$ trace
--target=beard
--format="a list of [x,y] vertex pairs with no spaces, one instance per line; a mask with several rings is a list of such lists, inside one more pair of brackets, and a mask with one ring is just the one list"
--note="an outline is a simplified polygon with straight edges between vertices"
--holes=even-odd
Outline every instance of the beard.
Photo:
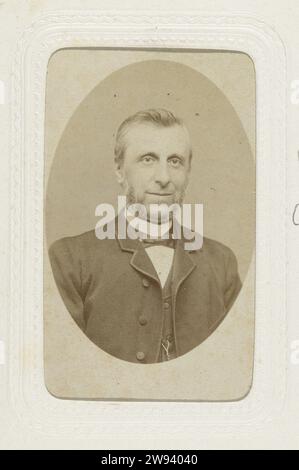
[[[136,204],[142,204],[144,203],[139,201],[135,191],[131,186],[128,186],[126,192],[127,202],[129,205]],[[180,191],[176,191],[174,194],[174,198],[172,202],[167,205],[177,204],[181,205],[182,204],[185,197],[185,189],[184,189]],[[162,203],[165,204],[167,203]]]
[[[175,212],[168,211],[165,206],[169,207],[172,206],[182,206],[185,195],[185,189],[180,191],[176,191],[174,194],[173,200],[169,203],[144,204],[144,203],[140,201],[133,187],[128,186],[126,192],[127,203],[127,207],[137,205],[135,206],[141,205],[145,208],[146,212],[142,211],[142,216],[137,208],[138,216],[151,222],[161,224],[166,222],[173,218]],[[151,205],[152,207],[156,206],[153,211],[151,209]],[[163,206],[165,210],[163,210]]]

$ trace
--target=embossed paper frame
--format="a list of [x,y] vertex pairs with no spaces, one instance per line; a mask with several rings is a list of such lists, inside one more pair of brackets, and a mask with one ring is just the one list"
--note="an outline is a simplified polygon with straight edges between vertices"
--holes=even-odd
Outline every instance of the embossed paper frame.
[[[9,338],[8,368],[9,378],[8,383],[10,400],[20,419],[29,426],[57,436],[70,434],[74,437],[86,437],[101,433],[112,435],[132,432],[137,435],[147,426],[149,432],[170,433],[179,432],[205,433],[205,439],[216,431],[231,432],[238,426],[238,432],[246,431],[246,426],[273,418],[283,406],[286,386],[285,356],[286,352],[285,283],[286,258],[285,253],[285,96],[286,80],[284,48],[277,34],[268,26],[252,18],[233,15],[209,15],[183,13],[179,15],[118,12],[58,12],[43,16],[26,30],[18,44],[13,65],[13,84],[11,92],[11,182],[10,307],[7,318]],[[43,370],[43,181],[44,155],[44,126],[46,71],[50,56],[59,49],[69,47],[141,48],[227,50],[247,53],[254,60],[257,83],[257,143],[256,282],[256,309],[255,352],[253,385],[248,395],[240,401],[211,403],[203,402],[117,402],[61,400],[53,397],[45,388]]]

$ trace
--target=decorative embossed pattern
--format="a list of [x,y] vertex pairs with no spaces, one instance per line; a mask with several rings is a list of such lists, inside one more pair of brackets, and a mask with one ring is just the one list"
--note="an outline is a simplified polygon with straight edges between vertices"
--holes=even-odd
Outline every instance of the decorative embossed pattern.
[[[257,425],[271,418],[282,405],[285,391],[285,318],[284,314],[285,284],[284,229],[279,220],[284,218],[285,178],[285,136],[284,91],[286,82],[284,48],[277,34],[264,23],[251,18],[222,15],[202,15],[198,13],[183,13],[176,15],[142,13],[74,12],[66,11],[50,14],[41,18],[24,31],[17,44],[12,68],[11,107],[12,124],[11,129],[11,244],[9,334],[9,395],[19,418],[29,425],[56,436],[72,432],[72,436],[87,438],[96,433],[132,432],[139,433],[146,423],[148,433],[169,432],[169,423],[176,425],[172,432],[204,432],[206,437],[218,430],[231,434],[238,425],[238,432],[246,432],[246,425]],[[158,402],[136,403],[80,402],[58,400],[48,394],[43,384],[43,320],[42,316],[43,282],[43,143],[44,101],[47,65],[49,58],[57,49],[67,47],[109,47],[213,49],[243,51],[251,56],[255,64],[257,76],[257,196],[258,200],[256,334],[254,385],[248,396],[239,402],[229,403],[162,403]],[[279,296],[270,295],[270,286],[279,286]],[[279,124],[278,131],[273,135],[271,124],[274,119]],[[275,216],[269,212],[275,203]],[[270,194],[274,185],[277,195]]]

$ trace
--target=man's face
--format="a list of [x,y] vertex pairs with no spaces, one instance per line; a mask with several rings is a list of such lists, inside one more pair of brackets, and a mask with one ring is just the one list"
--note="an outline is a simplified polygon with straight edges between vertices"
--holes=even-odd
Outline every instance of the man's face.
[[144,205],[149,212],[149,204],[164,204],[181,203],[184,195],[184,191],[187,185],[190,166],[190,155],[191,149],[189,136],[185,128],[179,125],[175,125],[168,127],[156,126],[150,123],[140,123],[132,126],[128,131],[126,137],[126,149],[123,163],[117,169],[117,174],[118,180],[125,188],[130,203],[140,203]]

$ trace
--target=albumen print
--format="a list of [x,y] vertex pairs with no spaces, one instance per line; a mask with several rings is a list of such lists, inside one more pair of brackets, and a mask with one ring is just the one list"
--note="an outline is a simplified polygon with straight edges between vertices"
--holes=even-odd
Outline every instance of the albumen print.
[[[249,391],[252,379],[254,335],[253,274],[255,227],[255,78],[253,62],[246,54],[226,52],[115,51],[74,49],[58,51],[49,61],[46,94],[45,269],[44,329],[45,341],[45,379],[49,391],[61,398],[123,398],[225,400],[241,398]],[[177,385],[183,368],[189,388],[184,397],[183,384]],[[133,384],[136,377],[143,385]]]

